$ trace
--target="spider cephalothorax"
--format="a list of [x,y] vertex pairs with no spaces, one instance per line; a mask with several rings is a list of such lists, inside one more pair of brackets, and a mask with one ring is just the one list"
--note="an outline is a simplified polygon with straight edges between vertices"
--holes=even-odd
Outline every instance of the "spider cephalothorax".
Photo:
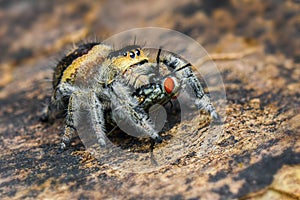
[[110,46],[98,43],[88,43],[80,46],[61,60],[55,69],[53,77],[53,83],[54,91],[51,101],[44,114],[44,120],[53,117],[52,111],[57,108],[62,109],[67,109],[66,123],[61,144],[61,148],[65,148],[70,142],[77,129],[80,116],[80,109],[85,108],[89,117],[91,129],[95,134],[100,145],[105,145],[105,127],[106,123],[119,124],[125,123],[130,128],[128,134],[140,137],[150,137],[156,142],[161,142],[162,140],[150,119],[148,114],[149,108],[155,104],[159,104],[163,105],[167,103],[183,89],[189,87],[189,94],[194,98],[194,102],[198,109],[202,109],[210,113],[213,119],[218,119],[218,116],[208,97],[204,92],[200,83],[192,70],[192,65],[187,61],[172,53],[161,49],[143,48],[137,45],[127,46],[119,50],[115,50]]

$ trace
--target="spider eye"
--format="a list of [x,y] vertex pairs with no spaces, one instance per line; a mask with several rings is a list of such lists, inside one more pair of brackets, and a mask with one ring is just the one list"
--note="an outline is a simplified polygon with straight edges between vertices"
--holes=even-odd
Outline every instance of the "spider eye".
[[167,77],[164,81],[163,83],[165,91],[166,91],[166,93],[170,94],[174,91],[175,85],[175,83],[173,79],[169,77]]
[[124,52],[123,55],[125,58],[127,56],[127,52]]
[[135,57],[135,53],[131,51],[130,52],[130,57],[133,58]]
[[135,52],[137,56],[140,56],[140,50],[138,49],[136,49],[136,52]]

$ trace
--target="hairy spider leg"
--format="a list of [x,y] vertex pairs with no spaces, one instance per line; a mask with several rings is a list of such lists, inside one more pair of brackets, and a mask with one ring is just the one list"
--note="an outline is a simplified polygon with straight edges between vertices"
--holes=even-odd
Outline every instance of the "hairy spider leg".
[[65,149],[69,145],[71,140],[74,136],[77,131],[76,127],[79,128],[81,121],[80,121],[84,111],[87,113],[88,121],[82,123],[90,123],[93,131],[97,139],[98,145],[105,146],[106,144],[105,137],[106,139],[104,125],[105,122],[103,114],[103,108],[95,92],[91,90],[92,91],[81,93],[83,92],[74,92],[70,97],[69,102],[66,119],[66,123],[61,143],[61,149]]
[[149,117],[147,113],[138,105],[138,101],[133,97],[131,96],[132,92],[130,90],[127,85],[118,82],[114,82],[112,86],[111,97],[112,97],[111,101],[113,105],[112,106],[113,118],[118,125],[119,125],[121,129],[125,130],[129,134],[134,134],[133,136],[139,136],[143,137],[147,136],[153,139],[156,142],[161,144],[162,140],[157,131],[153,128],[154,126]]

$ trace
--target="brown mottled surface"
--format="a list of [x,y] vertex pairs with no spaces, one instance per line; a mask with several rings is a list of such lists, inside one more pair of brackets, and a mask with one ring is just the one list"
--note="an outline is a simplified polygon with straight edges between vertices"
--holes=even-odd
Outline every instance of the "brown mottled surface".
[[[252,1],[224,0],[198,1],[186,0],[172,3],[157,1],[28,1],[0,1],[0,61],[0,144],[2,148],[0,155],[0,199],[99,199],[103,198],[130,199],[237,199],[300,199],[300,111],[300,4],[298,0],[282,1]],[[157,26],[175,29],[192,37],[204,46],[210,54],[223,53],[233,53],[237,55],[253,48],[256,52],[235,60],[216,61],[224,81],[228,101],[226,110],[227,116],[222,134],[208,135],[206,129],[198,127],[197,119],[177,125],[169,131],[181,135],[187,126],[192,131],[199,131],[200,136],[195,151],[156,171],[147,173],[128,173],[112,169],[109,165],[98,162],[85,151],[81,143],[77,141],[71,148],[61,153],[57,151],[63,120],[58,120],[54,124],[40,123],[39,114],[51,91],[51,70],[60,54],[71,48],[72,44],[96,36],[101,39],[123,30],[145,26]]]

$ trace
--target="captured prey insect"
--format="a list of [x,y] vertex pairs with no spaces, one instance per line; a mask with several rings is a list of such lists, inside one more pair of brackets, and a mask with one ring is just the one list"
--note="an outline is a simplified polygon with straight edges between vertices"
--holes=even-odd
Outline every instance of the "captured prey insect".
[[43,113],[42,120],[54,119],[54,110],[67,110],[65,126],[61,142],[61,148],[64,149],[70,144],[72,138],[77,130],[80,117],[80,110],[82,107],[87,108],[92,132],[97,136],[97,141],[101,146],[105,146],[106,131],[105,129],[107,124],[119,125],[121,123],[125,123],[135,133],[127,132],[125,133],[138,137],[149,137],[158,143],[162,142],[159,132],[155,130],[154,125],[149,116],[149,108],[155,104],[165,105],[183,89],[189,87],[190,96],[194,98],[194,103],[198,109],[202,109],[208,112],[214,120],[218,120],[219,117],[209,98],[204,92],[201,84],[192,70],[192,65],[182,58],[170,52],[161,49],[145,48],[135,45],[127,46],[121,49],[116,50],[111,46],[99,43],[90,43],[81,45],[75,50],[67,55],[59,62],[54,71],[53,78],[53,86],[54,90],[50,103]]

